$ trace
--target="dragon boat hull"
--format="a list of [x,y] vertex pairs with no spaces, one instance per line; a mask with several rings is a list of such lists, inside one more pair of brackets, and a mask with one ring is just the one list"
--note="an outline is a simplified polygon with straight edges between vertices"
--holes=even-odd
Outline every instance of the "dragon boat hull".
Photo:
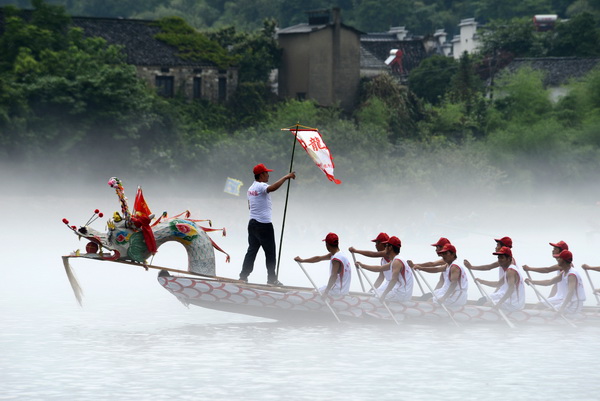
[[[320,295],[310,288],[292,287],[275,287],[257,284],[249,284],[233,280],[173,276],[160,274],[158,278],[159,283],[185,305],[193,305],[215,310],[280,320],[334,321],[334,317]],[[348,321],[381,322],[393,322],[390,313],[376,297],[362,293],[352,293],[345,296],[328,298],[330,305],[341,320]],[[397,321],[420,323],[433,322],[452,323],[448,313],[441,307],[432,302],[414,299],[403,303],[387,302],[388,307]],[[449,309],[455,321],[462,323],[490,323],[505,324],[503,317],[490,307],[468,304],[462,307]],[[526,308],[525,310],[510,313],[504,312],[514,324],[548,324],[567,325],[566,320],[557,317],[555,312],[541,309]],[[570,321],[579,323],[591,321],[600,323],[600,314],[597,308],[586,308],[585,311],[575,316],[569,316]]]

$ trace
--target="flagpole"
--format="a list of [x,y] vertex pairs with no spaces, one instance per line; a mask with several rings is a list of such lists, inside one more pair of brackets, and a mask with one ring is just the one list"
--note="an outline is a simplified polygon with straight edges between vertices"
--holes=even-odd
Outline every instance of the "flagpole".
[[[278,254],[276,270],[276,276],[278,277],[281,255],[283,239],[283,235],[284,233],[288,202],[290,185],[290,180],[287,180],[287,185],[285,202],[281,233],[280,238],[279,250]],[[296,130],[294,135],[292,152],[289,170],[289,173],[291,173],[293,168],[293,163],[296,144],[297,140],[296,141],[296,136],[299,128],[299,124],[296,124]]]

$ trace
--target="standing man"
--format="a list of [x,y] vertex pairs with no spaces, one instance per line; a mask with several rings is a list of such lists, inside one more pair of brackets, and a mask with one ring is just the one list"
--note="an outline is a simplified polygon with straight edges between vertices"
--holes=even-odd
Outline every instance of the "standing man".
[[339,248],[339,239],[336,233],[328,233],[324,240],[328,254],[320,256],[315,256],[305,259],[298,256],[293,259],[301,263],[314,263],[327,260],[330,260],[330,274],[327,285],[318,289],[323,296],[331,295],[342,296],[349,293],[351,281],[351,265],[346,255],[341,252]]
[[526,300],[524,284],[524,274],[518,266],[514,264],[511,249],[505,246],[492,254],[497,256],[499,267],[505,272],[498,281],[489,281],[477,278],[476,281],[483,284],[497,289],[490,297],[494,303],[496,308],[500,308],[508,312],[510,312],[523,309]]
[[410,300],[412,296],[414,280],[412,271],[407,262],[399,257],[401,245],[401,241],[397,236],[393,236],[384,242],[386,255],[388,263],[377,266],[366,265],[360,262],[356,262],[358,266],[373,272],[378,272],[385,277],[386,281],[376,290],[381,297],[381,301],[387,299],[398,302],[404,302]]
[[557,288],[556,295],[548,298],[548,302],[552,304],[560,313],[566,313],[573,314],[580,311],[586,298],[582,280],[578,270],[572,265],[573,255],[569,250],[563,250],[560,254],[554,255],[560,268],[560,273],[554,278],[547,280],[534,280],[528,279],[525,281],[533,284],[547,286],[557,284]]
[[268,277],[267,284],[279,286],[283,285],[278,279],[275,271],[276,265],[276,251],[275,238],[272,220],[272,205],[270,193],[279,189],[286,180],[295,179],[295,171],[287,174],[271,185],[267,184],[269,180],[269,172],[274,171],[267,168],[262,163],[255,166],[253,169],[255,180],[247,191],[248,205],[250,212],[250,218],[248,226],[248,240],[249,246],[243,262],[242,270],[239,277],[240,281],[247,282],[250,274],[253,270],[255,258],[261,245],[265,254]]
[[449,243],[441,248],[438,254],[444,260],[445,266],[439,267],[425,267],[418,265],[413,266],[413,269],[422,270],[431,273],[442,273],[443,283],[441,287],[434,290],[435,300],[437,303],[441,303],[451,307],[460,307],[466,304],[468,295],[468,283],[467,274],[464,266],[457,261],[456,248]]
[[[371,240],[375,245],[376,251],[364,250],[360,250],[350,247],[349,250],[352,254],[357,253],[367,257],[376,258],[380,258],[380,265],[382,266],[389,263],[390,259],[387,258],[386,245],[386,241],[388,241],[390,237],[387,233],[382,232],[377,235],[375,239]],[[385,278],[383,272],[381,272],[375,282],[374,287],[379,288],[383,283]],[[386,289],[383,286],[382,289]]]

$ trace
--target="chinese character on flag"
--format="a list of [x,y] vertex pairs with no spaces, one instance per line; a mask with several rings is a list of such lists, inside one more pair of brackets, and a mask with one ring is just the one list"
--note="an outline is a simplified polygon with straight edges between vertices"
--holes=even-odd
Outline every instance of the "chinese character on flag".
[[298,141],[317,166],[322,170],[329,180],[337,184],[341,184],[341,180],[334,178],[334,164],[333,159],[329,150],[323,141],[321,135],[317,130],[311,129],[309,130],[303,129],[290,130],[296,133],[296,137]]

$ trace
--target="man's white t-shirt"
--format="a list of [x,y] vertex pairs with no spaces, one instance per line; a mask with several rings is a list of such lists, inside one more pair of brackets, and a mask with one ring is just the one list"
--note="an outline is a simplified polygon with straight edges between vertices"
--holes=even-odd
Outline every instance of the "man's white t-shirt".
[[254,182],[247,191],[247,196],[249,204],[250,214],[250,219],[254,219],[261,223],[272,223],[272,204],[270,195],[267,191],[268,183],[255,181]]

